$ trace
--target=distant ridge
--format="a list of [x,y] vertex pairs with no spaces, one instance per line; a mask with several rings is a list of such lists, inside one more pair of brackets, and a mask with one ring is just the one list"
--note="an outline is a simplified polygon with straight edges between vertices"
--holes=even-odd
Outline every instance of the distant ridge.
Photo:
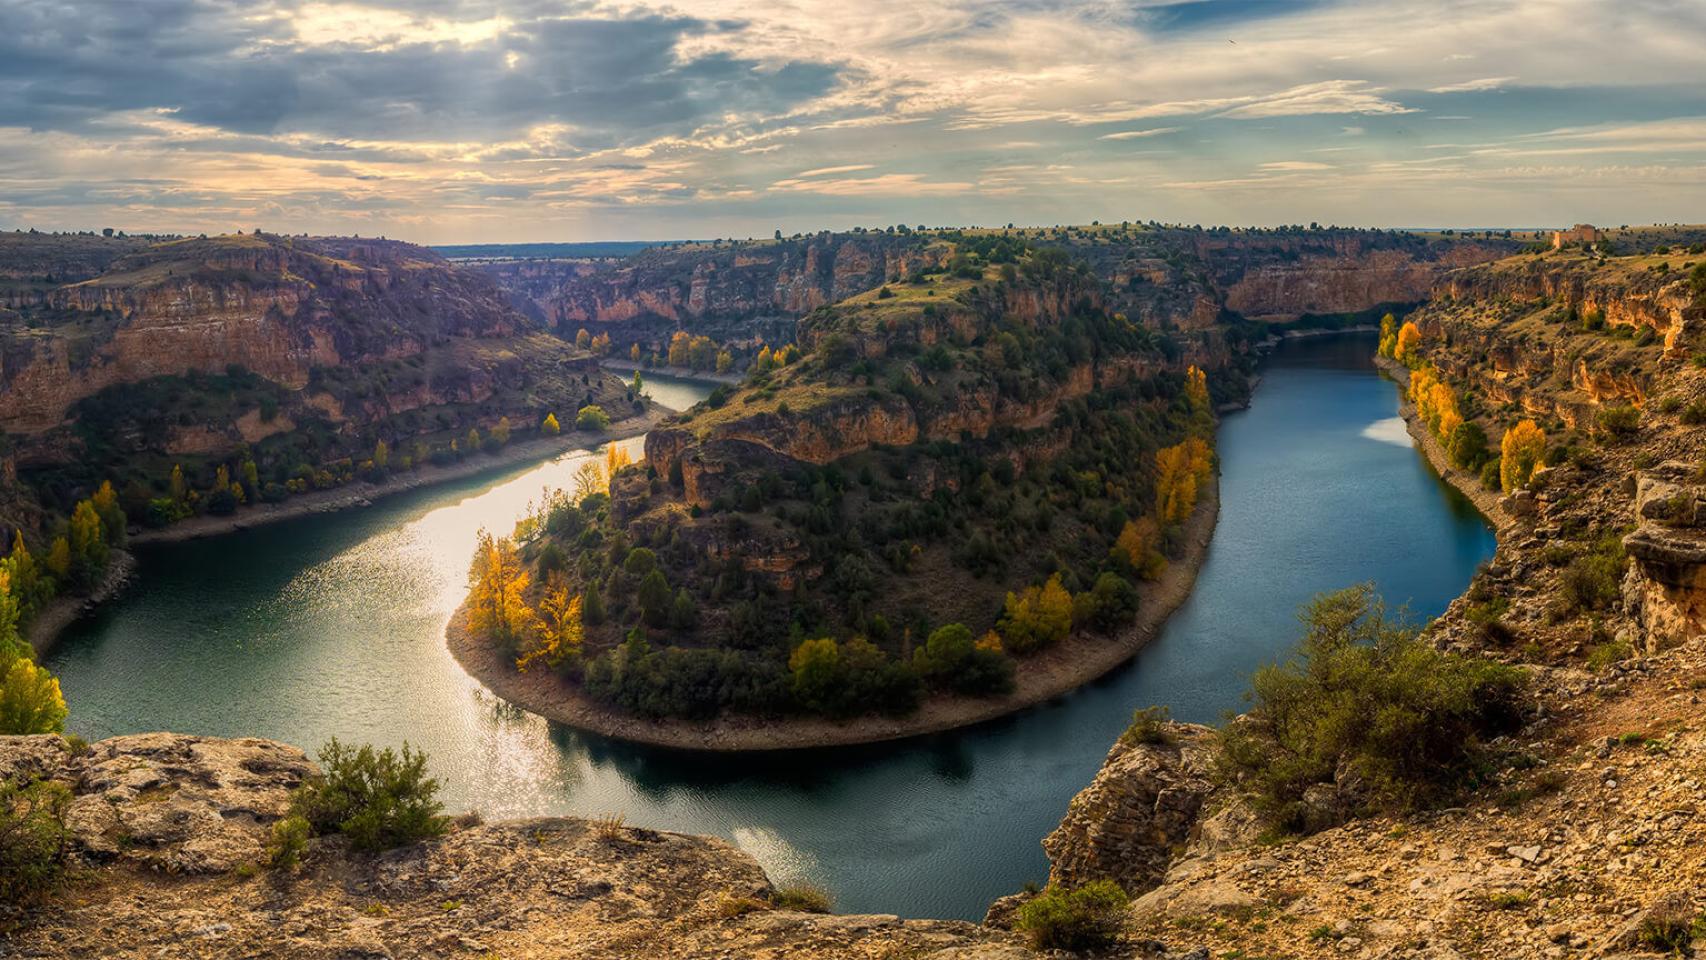
[[574,258],[614,258],[625,257],[649,248],[679,241],[600,241],[595,242],[496,243],[432,246],[432,250],[449,259],[461,260],[474,259],[551,259]]

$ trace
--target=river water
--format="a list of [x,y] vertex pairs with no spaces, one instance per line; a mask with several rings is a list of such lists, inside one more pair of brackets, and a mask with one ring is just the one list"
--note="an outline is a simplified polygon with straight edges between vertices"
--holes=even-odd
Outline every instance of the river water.
[[[1124,668],[1068,696],[987,725],[898,744],[773,756],[702,756],[623,744],[553,724],[494,698],[460,670],[445,648],[442,629],[464,593],[467,563],[479,528],[507,531],[544,486],[567,486],[586,452],[385,499],[368,509],[289,522],[220,538],[142,549],[138,582],[120,599],[71,629],[48,659],[72,709],[70,728],[90,739],[153,730],[275,738],[312,748],[329,738],[426,748],[451,810],[477,808],[489,819],[526,815],[623,813],[628,824],[724,836],[757,858],[776,880],[807,879],[830,887],[841,911],[978,919],[990,900],[1047,875],[1040,845],[1138,706],[1167,703],[1179,719],[1213,721],[1238,706],[1252,670],[1282,655],[1296,637],[1295,610],[1315,593],[1367,580],[1422,617],[1438,614],[1494,549],[1494,537],[1466,501],[1430,472],[1397,419],[1397,392],[1371,365],[1372,337],[1342,336],[1285,343],[1268,359],[1252,409],[1225,416],[1218,440],[1223,475],[1221,518],[1194,593],[1149,647]],[[649,389],[665,405],[687,406],[711,387],[657,377]]]

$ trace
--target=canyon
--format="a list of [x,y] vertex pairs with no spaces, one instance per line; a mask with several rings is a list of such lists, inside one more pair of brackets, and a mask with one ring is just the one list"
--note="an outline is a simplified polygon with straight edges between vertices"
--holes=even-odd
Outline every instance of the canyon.
[[[1110,879],[1135,897],[1113,956],[1313,955],[1546,958],[1643,952],[1657,923],[1699,915],[1706,840],[1698,767],[1706,757],[1699,677],[1706,674],[1706,486],[1696,410],[1706,410],[1701,286],[1648,254],[1605,261],[1567,251],[1480,264],[1447,261],[1421,278],[1358,250],[1369,285],[1337,301],[1277,265],[1204,301],[1180,295],[1167,323],[1187,333],[1203,302],[1264,316],[1294,316],[1270,306],[1329,303],[1356,314],[1420,283],[1428,300],[1412,314],[1424,356],[1494,443],[1519,417],[1538,420],[1556,449],[1528,487],[1496,499],[1499,551],[1425,634],[1435,647],[1520,665],[1532,679],[1533,718],[1507,745],[1513,759],[1458,808],[1327,819],[1313,835],[1275,843],[1243,800],[1213,776],[1212,729],[1168,724],[1155,742],[1122,741],[1044,844],[1060,886]],[[464,825],[448,838],[370,860],[320,840],[301,875],[284,883],[244,875],[289,790],[313,769],[298,750],[263,742],[161,736],[104,741],[75,756],[56,738],[6,739],[0,768],[71,784],[78,856],[93,865],[93,879],[24,928],[35,951],[70,957],[99,944],[211,957],[240,955],[244,938],[260,938],[288,957],[488,951],[504,956],[889,956],[1006,958],[1030,955],[1021,936],[1006,929],[1029,893],[995,904],[986,925],[804,914],[775,906],[772,886],[753,862],[715,842],[572,819]],[[823,391],[806,367],[784,372],[773,395],[697,413],[651,434],[646,453],[666,485],[680,464],[678,492],[630,475],[612,491],[613,508],[628,519],[666,513],[675,536],[704,508],[774,463],[828,465],[896,445],[987,437],[1051,422],[1057,408],[1107,384],[1223,357],[1211,377],[1243,371],[1243,340],[1203,328],[1177,357],[1064,369],[1053,392],[1014,403],[999,392],[920,411],[855,389]],[[840,334],[862,359],[883,359],[901,338],[883,322],[891,313],[867,290],[842,320],[808,308],[797,337],[816,356]],[[806,578],[811,572],[773,542],[720,542],[716,549],[768,576]],[[1614,593],[1580,598],[1577,560],[1620,550]],[[949,306],[906,328],[916,347],[976,320]],[[1442,477],[1487,502],[1478,477],[1448,463],[1440,445],[1422,445]],[[1060,454],[1043,441],[1009,451],[1018,463]],[[1076,301],[1039,288],[1010,306]],[[957,484],[958,478],[927,466],[907,482]],[[1632,430],[1602,415],[1628,406],[1638,413]]]

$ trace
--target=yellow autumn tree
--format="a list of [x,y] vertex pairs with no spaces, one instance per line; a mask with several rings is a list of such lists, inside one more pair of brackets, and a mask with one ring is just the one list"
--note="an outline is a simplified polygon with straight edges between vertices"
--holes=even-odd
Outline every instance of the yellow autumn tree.
[[1503,491],[1509,493],[1527,486],[1535,469],[1542,461],[1545,451],[1545,434],[1532,419],[1524,419],[1506,431],[1501,442],[1500,480]]
[[379,439],[376,443],[372,459],[376,468],[383,470],[388,467],[390,450],[388,445],[385,440]]
[[171,472],[169,482],[169,495],[173,501],[181,503],[186,500],[188,493],[188,485],[180,465],[174,465]]
[[1407,365],[1411,365],[1420,358],[1416,351],[1421,339],[1421,333],[1418,326],[1414,322],[1406,321],[1399,330],[1392,357]]
[[525,670],[532,664],[541,660],[554,669],[579,656],[584,642],[583,599],[581,595],[572,593],[561,576],[553,574],[548,581],[541,597],[537,614],[536,631],[531,645],[516,661],[517,670]]
[[578,330],[575,336],[575,343],[578,348],[585,350],[590,348],[591,342],[591,335],[588,330],[583,327]]
[[43,564],[56,580],[63,582],[68,581],[71,573],[72,559],[69,541],[64,535],[55,539]]
[[727,350],[718,351],[715,364],[715,372],[719,374],[727,374],[732,367],[733,363],[733,355]]
[[601,333],[592,338],[590,345],[591,352],[599,356],[603,356],[608,355],[611,351],[611,337],[606,333]]
[[639,363],[642,359],[643,353],[638,342],[632,344],[629,352],[630,360],[635,363]]
[[1443,441],[1463,422],[1455,392],[1449,385],[1439,380],[1435,370],[1429,365],[1424,363],[1416,368],[1411,375],[1408,394],[1419,415],[1430,431]]
[[85,583],[92,583],[94,578],[104,567],[108,558],[108,548],[101,520],[91,501],[83,500],[75,505],[69,526],[69,541],[75,578]]
[[478,635],[504,644],[512,648],[521,641],[534,620],[534,614],[525,601],[525,594],[530,578],[511,539],[495,537],[483,529],[479,534],[474,562],[470,571],[470,594],[468,602],[468,627]]
[[1191,437],[1173,446],[1157,451],[1157,478],[1156,482],[1157,516],[1161,523],[1170,525],[1182,523],[1191,516],[1198,498],[1198,491],[1212,476],[1212,456],[1207,442],[1201,438]]
[[16,656],[8,664],[0,665],[0,734],[13,735],[61,733],[68,712],[58,681],[49,671],[23,656]]
[[1033,585],[1019,594],[1009,592],[1006,596],[1003,616],[996,627],[1007,648],[1017,653],[1024,653],[1050,645],[1066,637],[1071,627],[1072,597],[1064,587],[1057,572],[1041,587]]
[[607,446],[605,462],[605,477],[606,487],[619,470],[634,463],[626,447],[613,443]]
[[672,336],[668,346],[667,359],[670,366],[684,367],[690,364],[692,338],[686,331],[676,331]]
[[1191,365],[1186,372],[1185,395],[1192,410],[1196,412],[1207,411],[1210,399],[1206,381],[1206,374],[1197,366]]
[[771,348],[767,345],[763,345],[755,359],[752,368],[758,372],[766,372],[774,368],[775,364]]
[[1145,516],[1134,520],[1128,520],[1123,527],[1111,552],[1130,566],[1143,580],[1156,580],[1166,568],[1166,561],[1161,552],[1161,528],[1153,517]]
[[1377,352],[1380,357],[1393,358],[1397,344],[1397,327],[1395,315],[1387,312],[1380,321],[1380,338]]
[[588,497],[608,492],[608,482],[603,469],[596,461],[587,461],[579,467],[575,475],[573,501],[578,504],[584,502]]
[[553,412],[548,412],[541,424],[540,430],[542,435],[549,436],[556,436],[560,434],[561,427],[559,422]]

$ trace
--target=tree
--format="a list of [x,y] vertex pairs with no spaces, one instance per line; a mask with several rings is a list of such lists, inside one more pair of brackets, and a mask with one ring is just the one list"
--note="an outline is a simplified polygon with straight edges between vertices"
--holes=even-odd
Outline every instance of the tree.
[[630,388],[631,391],[636,398],[644,395],[645,385],[640,371],[635,369]]
[[606,448],[605,468],[606,484],[615,477],[618,472],[633,463],[627,448],[615,443],[609,443]]
[[715,364],[715,372],[719,374],[725,374],[733,367],[733,355],[727,350],[722,350],[717,353]]
[[580,657],[584,641],[583,612],[583,598],[577,594],[571,594],[566,583],[560,575],[553,574],[547,582],[538,609],[538,641],[516,661],[517,670],[525,670],[532,663],[541,659],[553,669],[560,669],[564,664],[576,661]]
[[637,593],[637,600],[646,623],[650,626],[660,628],[668,626],[673,611],[674,595],[670,589],[666,577],[661,569],[653,569],[641,580]]
[[584,503],[588,498],[608,491],[608,482],[604,472],[596,461],[587,461],[580,466],[575,475],[573,501],[578,505]]
[[1421,333],[1418,326],[1413,321],[1406,321],[1399,330],[1393,353],[1393,358],[1408,366],[1412,365],[1420,359],[1416,351],[1421,340]]
[[0,576],[5,582],[5,592],[16,603],[16,624],[27,624],[33,617],[53,596],[55,587],[51,577],[46,576],[29,550],[20,531],[14,533],[12,549],[5,559],[0,561]]
[[1162,535],[1159,525],[1153,517],[1146,516],[1133,520],[1127,520],[1110,551],[1144,580],[1156,580],[1166,568],[1166,561],[1161,552]]
[[809,710],[825,713],[838,712],[845,690],[846,671],[839,646],[832,637],[804,640],[790,653],[789,662],[792,690],[796,699]]
[[489,439],[494,447],[501,447],[509,443],[512,427],[508,418],[504,415],[490,432]]
[[1007,593],[1003,617],[996,625],[1007,649],[1021,654],[1050,645],[1066,637],[1072,625],[1072,597],[1064,587],[1058,573],[1053,575],[1040,587],[1033,585],[1020,594]]
[[1380,339],[1377,351],[1379,356],[1392,359],[1397,345],[1397,328],[1396,319],[1392,313],[1386,313],[1380,321]]
[[1198,490],[1211,477],[1212,461],[1208,443],[1201,438],[1191,437],[1180,443],[1157,451],[1157,478],[1156,482],[1157,516],[1162,523],[1170,525],[1182,523],[1191,516],[1197,501]]
[[475,559],[470,571],[470,595],[468,601],[468,627],[477,634],[501,643],[513,650],[536,618],[524,600],[530,577],[521,563],[513,541],[495,537],[482,529],[478,536]]
[[680,367],[688,366],[690,362],[691,348],[691,337],[687,332],[678,330],[673,334],[669,343],[667,356],[669,365]]
[[768,345],[762,345],[752,365],[752,370],[761,373],[770,371],[775,368],[774,355]]
[[478,452],[481,448],[481,435],[476,427],[470,427],[465,438],[465,449],[470,453]]
[[1545,452],[1545,434],[1533,420],[1525,419],[1506,431],[1501,441],[1500,486],[1506,494],[1527,486],[1537,465],[1542,462]]
[[169,491],[171,499],[179,503],[185,502],[188,494],[188,486],[180,465],[175,464],[172,469],[169,481]]
[[575,336],[575,343],[578,349],[586,350],[590,348],[591,342],[591,335],[588,330],[583,327],[578,330]]
[[1201,413],[1208,411],[1210,399],[1204,371],[1192,364],[1186,372],[1186,380],[1184,393],[1193,412]]
[[[90,499],[94,509],[101,519],[103,535],[108,544],[118,546],[125,542],[127,518],[123,509],[119,504],[117,495],[110,481],[104,481]],[[245,461],[251,465],[253,461]]]
[[1446,452],[1453,465],[1461,469],[1478,471],[1489,456],[1485,431],[1475,422],[1461,422],[1446,439]]
[[609,416],[601,407],[595,404],[588,404],[577,411],[575,423],[577,429],[588,431],[607,431],[611,422]]
[[0,667],[0,734],[13,735],[60,733],[68,712],[58,681],[49,671],[21,655],[12,659],[9,665]]
[[543,436],[556,436],[560,434],[561,427],[559,422],[553,413],[548,412],[541,424],[540,431]]
[[635,341],[631,346],[629,354],[631,361],[637,364],[641,361],[643,354],[639,343]]
[[45,566],[55,579],[62,583],[69,582],[72,568],[72,555],[68,539],[64,535],[54,539],[45,562]]
[[108,559],[108,549],[101,520],[90,500],[83,500],[76,504],[69,525],[69,542],[71,550],[72,580],[82,588],[94,584],[105,567]]

